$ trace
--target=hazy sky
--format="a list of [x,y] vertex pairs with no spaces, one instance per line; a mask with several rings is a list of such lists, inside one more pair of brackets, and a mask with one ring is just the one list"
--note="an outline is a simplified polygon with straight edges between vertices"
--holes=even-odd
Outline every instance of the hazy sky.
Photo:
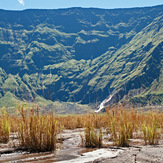
[[55,9],[59,8],[78,7],[87,7],[105,8],[109,9],[116,8],[127,8],[134,7],[151,6],[163,4],[163,0],[0,0],[0,9],[15,10],[20,10],[32,8],[38,9]]

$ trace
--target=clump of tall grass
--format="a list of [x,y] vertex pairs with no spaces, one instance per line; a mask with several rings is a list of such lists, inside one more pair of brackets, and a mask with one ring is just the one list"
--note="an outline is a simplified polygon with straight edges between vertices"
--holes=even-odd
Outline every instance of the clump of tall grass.
[[147,123],[148,122],[144,122],[142,125],[141,129],[143,133],[143,136],[145,144],[149,144],[148,143],[151,145],[158,144],[158,142],[161,137],[161,130],[160,132],[158,123],[157,119],[157,116],[153,113],[152,115],[148,115],[148,117],[151,121]]
[[10,131],[10,127],[9,122],[8,115],[5,109],[6,108],[2,108],[1,112],[0,123],[0,143],[7,143],[9,141]]
[[[96,120],[92,122],[92,121],[91,117],[90,119],[87,119],[87,122],[85,128],[84,135],[85,136],[81,135],[82,145],[87,148],[101,148],[102,146],[102,129],[98,124],[98,130],[96,127],[96,122],[97,124]],[[95,116],[93,116],[93,119],[95,119]]]
[[129,146],[129,139],[133,137],[133,132],[137,129],[135,124],[136,122],[136,112],[133,110],[129,111],[125,109],[121,108],[122,109],[117,109],[107,110],[108,120],[108,129],[110,133],[112,138],[115,145],[120,146]]
[[40,115],[39,113],[38,106],[37,109],[32,108],[32,110],[25,110],[23,107],[19,107],[19,111],[21,115],[22,119],[19,123],[18,130],[18,139],[21,147],[25,148],[27,150],[35,152],[47,151],[51,151],[55,149],[56,147],[56,137],[58,129],[57,121],[55,119],[52,110],[50,114],[51,115]]

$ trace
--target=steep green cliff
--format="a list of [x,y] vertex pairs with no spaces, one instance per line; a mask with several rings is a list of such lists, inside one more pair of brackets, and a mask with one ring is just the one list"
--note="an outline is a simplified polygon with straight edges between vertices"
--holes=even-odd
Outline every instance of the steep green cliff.
[[10,11],[0,10],[0,106],[11,106],[19,101],[33,102],[39,100],[45,100],[49,104],[49,100],[53,101],[58,100],[66,102],[78,102],[84,104],[94,103],[97,101],[101,101],[111,94],[114,94],[114,102],[123,101],[131,102],[136,105],[139,104],[161,104],[163,100],[163,43],[163,5],[156,7],[108,10],[104,9],[92,9],[76,8],[52,10],[36,10]]

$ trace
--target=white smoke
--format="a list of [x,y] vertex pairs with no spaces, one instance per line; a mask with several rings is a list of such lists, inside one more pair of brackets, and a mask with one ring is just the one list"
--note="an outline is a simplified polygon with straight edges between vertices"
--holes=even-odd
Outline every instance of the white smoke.
[[97,113],[101,111],[101,110],[105,108],[105,104],[109,102],[112,98],[114,96],[110,95],[108,99],[106,99],[103,101],[102,102],[99,106],[98,109],[99,107],[99,109],[95,111]]
[[18,0],[18,1],[23,7],[25,4],[23,0]]

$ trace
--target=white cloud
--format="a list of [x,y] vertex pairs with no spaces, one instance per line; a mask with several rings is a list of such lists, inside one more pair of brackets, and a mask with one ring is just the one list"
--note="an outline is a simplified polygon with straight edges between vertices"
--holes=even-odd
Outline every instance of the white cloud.
[[23,0],[18,0],[19,4],[20,3],[23,7],[24,5],[25,4]]

